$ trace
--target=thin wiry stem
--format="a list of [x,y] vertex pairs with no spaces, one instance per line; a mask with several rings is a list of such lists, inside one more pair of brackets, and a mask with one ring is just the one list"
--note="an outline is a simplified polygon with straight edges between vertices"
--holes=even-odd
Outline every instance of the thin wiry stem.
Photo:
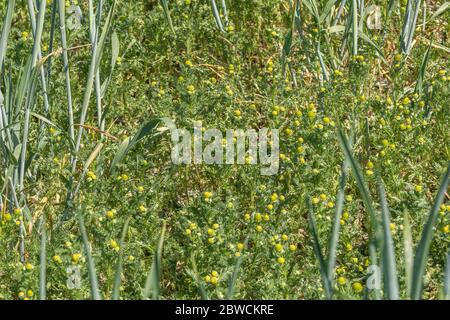
[[[44,99],[44,109],[47,114],[48,114],[49,110],[49,102],[47,90],[47,83],[45,70],[43,65],[41,65],[40,68],[40,72],[42,91]],[[36,17],[34,13],[35,9],[34,5],[32,0],[28,0],[28,7],[30,18],[33,36],[36,37]],[[39,46],[37,49],[37,58],[39,62],[42,58],[41,48],[39,44]],[[44,9],[45,11],[45,7],[44,5]]]
[[73,144],[75,140],[74,126],[74,122],[72,96],[70,77],[69,64],[67,44],[66,30],[65,21],[65,0],[59,0],[58,6],[59,8],[59,18],[61,37],[62,50],[62,54],[64,69],[66,86],[66,90],[68,105],[69,130],[69,135]]

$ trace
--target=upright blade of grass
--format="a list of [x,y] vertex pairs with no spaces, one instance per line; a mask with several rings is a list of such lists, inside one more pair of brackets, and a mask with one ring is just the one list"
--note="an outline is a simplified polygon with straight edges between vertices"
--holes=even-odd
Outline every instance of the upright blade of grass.
[[435,19],[441,15],[447,10],[450,8],[450,2],[448,1],[447,1],[441,5],[434,13],[430,18],[430,22],[431,21]]
[[405,274],[406,284],[408,296],[412,295],[411,294],[412,285],[413,263],[413,242],[412,237],[411,226],[409,216],[405,211],[404,218],[404,228],[403,232],[404,242]]
[[207,293],[203,282],[200,278],[198,272],[197,266],[195,260],[195,258],[193,254],[191,254],[190,261],[191,259],[192,269],[193,270],[187,270],[187,273],[194,279],[198,286],[199,292],[202,300],[209,300],[208,294]]
[[387,14],[388,20],[392,15],[392,13],[395,8],[396,4],[397,4],[398,0],[389,0],[389,3],[387,7]]
[[[115,30],[112,34],[111,39],[111,65],[108,77],[104,81],[101,86],[101,96],[103,96],[106,94],[106,90],[112,78],[116,63],[119,56],[120,45],[119,40],[119,39]],[[105,116],[103,113],[103,117],[102,122],[104,125],[104,120]],[[103,129],[100,127],[101,130],[104,131],[104,127]]]
[[161,122],[161,118],[154,118],[144,122],[144,123],[137,132],[132,139],[128,138],[120,145],[118,150],[111,164],[110,169],[110,173],[113,174],[115,173],[116,166],[120,163],[129,151],[140,141],[148,135],[151,135],[151,139],[162,133],[162,131],[157,132],[156,130]]
[[345,159],[341,167],[341,174],[339,183],[339,187],[336,199],[336,205],[335,216],[333,224],[331,236],[329,242],[329,246],[327,266],[327,274],[331,287],[334,287],[334,270],[336,262],[337,249],[339,238],[340,222],[344,206],[344,202],[346,181],[348,167],[348,163]]
[[[411,25],[409,34],[407,42],[407,52],[405,53],[409,54],[412,48],[413,37],[415,32],[418,16],[421,6],[421,0],[417,0],[416,3],[414,10],[413,18],[411,22]],[[413,0],[409,0],[411,1]]]
[[[420,10],[421,6],[421,0],[408,0],[407,6],[405,14],[404,22],[400,39],[401,39],[401,47],[404,54],[409,55],[412,48],[412,44],[417,22],[418,14]],[[414,8],[412,2],[414,1],[415,3]]]
[[211,0],[211,5],[213,14],[216,24],[220,31],[225,32],[224,27],[223,29],[223,24],[221,20],[219,12],[217,8],[217,6],[215,0]]
[[[51,15],[51,23],[49,41],[48,49],[47,53],[52,53],[54,44],[56,25],[56,19],[58,8],[58,0],[57,2],[56,0],[52,2]],[[51,73],[52,61],[53,57],[51,55],[47,60],[47,68],[46,72],[47,86],[50,81]]]
[[346,0],[341,0],[337,13],[335,17],[331,26],[336,26],[341,16],[345,6],[346,2]]
[[[46,73],[44,69],[43,63],[41,63],[42,59],[42,54],[40,45],[40,41],[38,44],[39,46],[37,50],[37,61],[38,61],[41,80],[42,92],[44,100],[44,109],[47,114],[49,111],[49,102],[47,90],[47,86]],[[28,0],[28,7],[30,18],[33,34],[33,35],[36,34],[36,25],[35,8],[34,4],[32,0]],[[40,9],[41,10],[42,9],[42,5]],[[45,7],[44,5],[44,9],[45,11]]]
[[120,296],[121,274],[122,274],[123,264],[123,255],[125,244],[125,239],[128,229],[131,218],[130,216],[126,221],[124,225],[122,230],[120,242],[119,244],[120,248],[119,255],[116,267],[114,282],[112,294],[112,299],[115,300],[119,300]]
[[171,30],[175,35],[175,32],[172,21],[170,13],[168,6],[168,0],[160,0],[160,3],[163,8],[165,18],[166,18],[167,23],[168,23]]
[[370,219],[372,228],[372,232],[376,232],[378,229],[378,223],[375,210],[373,206],[373,202],[367,185],[360,168],[358,164],[353,157],[350,145],[346,137],[340,128],[337,133],[345,158],[349,163],[351,169],[354,176],[365,206],[369,214]]
[[325,19],[332,13],[332,9],[333,9],[335,5],[339,0],[328,0],[322,10],[322,12],[320,15],[320,19],[321,23],[324,23]]
[[114,0],[109,11],[105,24],[102,30],[102,33],[93,53],[90,65],[83,97],[78,134],[76,140],[74,154],[72,161],[71,175],[69,181],[67,188],[66,206],[65,213],[61,216],[64,220],[70,213],[70,209],[73,199],[73,192],[72,187],[78,159],[78,153],[80,148],[84,125],[86,119],[90,98],[92,91],[94,82],[94,78],[101,58],[106,37],[110,29],[112,18],[115,10],[116,0]]
[[359,33],[359,37],[365,42],[375,49],[378,54],[379,58],[386,64],[387,64],[387,62],[382,51],[364,32],[360,31]]
[[[24,239],[25,231],[23,217],[24,219],[23,209],[20,214],[20,229],[19,233],[20,243],[20,250],[19,248],[20,254],[20,259],[21,263],[25,263],[25,256]],[[12,196],[14,205],[16,208],[20,208],[20,206],[15,189],[15,187],[11,178],[9,178],[9,182],[11,189]]]
[[378,181],[378,191],[380,199],[381,205],[382,219],[384,235],[383,241],[382,254],[382,260],[384,281],[384,285],[388,300],[399,300],[399,288],[397,274],[397,269],[395,257],[395,252],[390,226],[390,214],[387,202],[385,190],[383,183],[380,178]]
[[47,241],[46,237],[45,214],[43,214],[41,221],[41,233],[40,254],[40,269],[39,290],[39,296],[40,300],[46,300],[46,241]]
[[398,3],[398,0],[389,0],[389,2],[386,8],[386,14],[385,12],[386,17],[385,22],[383,28],[382,34],[383,34],[382,38],[385,39],[386,36],[389,29],[389,25],[392,15],[392,14]]
[[[25,165],[26,156],[28,140],[29,122],[31,108],[34,104],[35,79],[36,69],[38,68],[37,59],[40,52],[40,44],[42,35],[45,13],[46,1],[41,1],[39,11],[38,18],[35,25],[33,49],[32,51],[31,62],[28,66],[24,86],[28,92],[27,101],[27,105],[25,111],[25,115],[23,127],[23,135],[21,157],[19,172],[19,190],[22,191],[24,187]],[[33,9],[32,15],[34,18],[34,9]],[[35,8],[32,3],[32,8]]]
[[5,110],[13,117],[18,117],[22,107],[26,94],[28,91],[28,84],[29,70],[32,69],[31,62],[32,64],[32,55],[29,55],[26,61],[24,66],[22,63],[19,79],[20,79],[16,85],[15,91],[14,102],[15,103],[11,104],[9,110]]
[[[229,300],[233,299],[234,291],[235,291],[235,287],[241,264],[242,264],[243,259],[243,255],[241,255],[237,260],[233,270],[233,272],[228,285],[228,291],[227,289],[226,299]],[[248,242],[248,238],[247,238],[244,243],[244,248],[247,248]]]
[[320,15],[317,2],[315,1],[317,0],[304,0],[303,2],[305,6],[310,12],[313,16],[320,28],[321,23],[320,22]]
[[405,53],[407,50],[407,40],[409,35],[410,29],[411,20],[412,14],[412,5],[411,0],[408,0],[406,7],[402,29],[401,35],[400,38],[402,52]]
[[435,224],[438,217],[440,205],[443,201],[446,191],[450,181],[450,161],[447,170],[442,179],[440,187],[435,199],[434,204],[430,212],[426,223],[424,227],[420,241],[415,254],[413,272],[413,282],[411,298],[417,300],[422,297],[423,285],[425,269],[432,238]]
[[81,209],[78,214],[79,225],[81,233],[87,259],[89,276],[91,289],[91,296],[93,300],[102,300],[101,295],[99,290],[95,264],[91,253],[91,249],[84,223],[83,212],[82,214]]
[[34,66],[28,79],[28,94],[26,98],[25,112],[24,116],[22,132],[22,142],[20,158],[19,169],[18,173],[19,175],[19,191],[22,192],[24,188],[24,183],[26,163],[27,146],[28,146],[30,123],[30,118],[31,110],[35,102],[36,80],[36,76],[37,70]]
[[295,26],[297,30],[297,31],[303,39],[302,29],[302,25],[303,21],[302,19],[301,10],[302,0],[298,0],[298,4],[296,9],[295,18]]
[[423,2],[422,17],[422,32],[425,32],[426,24],[427,7],[427,5],[426,1]]
[[286,60],[289,55],[291,51],[292,45],[292,41],[295,25],[296,6],[298,5],[298,0],[296,0],[291,9],[291,24],[289,29],[285,36],[283,48],[281,57],[282,69],[283,76],[285,76],[286,72]]
[[[377,251],[376,249],[380,247],[380,240],[382,236],[380,233],[379,223],[376,214],[371,196],[365,180],[359,166],[353,157],[350,144],[340,128],[338,131],[338,140],[339,140],[346,159],[349,163],[352,173],[355,178],[358,188],[363,200],[364,205],[369,214],[370,225],[369,238],[370,245],[369,246],[369,254],[372,265],[377,265]],[[379,290],[374,290],[376,299],[379,299],[380,294]]]
[[329,76],[326,65],[325,64],[323,59],[322,54],[320,50],[320,42],[317,47],[317,48],[316,52],[319,59],[320,64],[322,72],[323,80],[327,81],[329,80]]
[[319,262],[321,276],[323,284],[325,288],[326,299],[331,299],[333,293],[332,288],[327,272],[327,267],[323,255],[321,247],[317,230],[315,218],[311,201],[310,197],[308,195],[307,199],[308,213],[308,223],[310,232],[313,238],[312,241],[315,254]]
[[423,84],[425,77],[427,63],[429,58],[430,50],[432,46],[432,42],[430,42],[430,44],[423,57],[417,81],[415,91],[420,95],[422,94],[423,88]]
[[353,45],[352,49],[353,51],[353,55],[357,55],[358,53],[358,11],[357,0],[352,0],[352,4],[351,8],[352,10],[351,14],[352,24],[352,29]]
[[73,110],[72,97],[70,76],[69,63],[67,49],[67,41],[65,21],[65,0],[59,0],[58,4],[59,12],[59,19],[61,35],[62,53],[64,71],[65,77],[66,91],[68,107],[69,131],[69,135],[73,143],[75,143],[74,121]]
[[75,143],[75,131],[73,119],[72,91],[72,88],[70,84],[69,58],[67,51],[67,46],[66,23],[65,25],[66,18],[65,7],[66,9],[65,0],[59,0],[58,4],[59,14],[59,26],[61,33],[61,38],[62,54],[64,69],[64,74],[66,82],[67,106],[67,110],[69,118],[69,135],[72,140],[72,143]]
[[225,0],[221,0],[221,3],[224,16],[225,22],[225,24],[228,24],[228,13],[226,4]]
[[11,26],[12,19],[14,11],[15,5],[15,0],[12,0],[8,1],[7,11],[5,16],[1,35],[0,42],[0,76],[3,68],[3,62],[6,55],[7,47],[7,41]]
[[[90,37],[92,48],[92,52],[94,53],[98,41],[99,27],[96,22],[101,20],[102,8],[102,0],[100,0],[98,10],[97,16],[95,16],[94,11],[93,1],[89,0],[89,9],[90,31]],[[98,126],[100,130],[104,130],[104,124],[103,119],[101,87],[100,73],[100,69],[98,66],[95,72],[94,84],[96,100],[97,112],[97,118]]]
[[447,256],[446,262],[446,266],[444,280],[444,297],[446,300],[450,300],[450,251]]
[[161,262],[163,246],[166,229],[166,222],[164,221],[158,246],[156,251],[154,257],[152,265],[151,270],[147,278],[144,290],[143,297],[148,299],[151,295],[153,300],[159,300],[160,292],[161,266]]
[[364,13],[365,7],[364,0],[358,0],[358,4],[360,17],[358,27],[361,32],[363,31],[364,19]]
[[100,142],[95,148],[90,155],[84,164],[82,173],[80,176],[80,181],[75,188],[74,193],[73,191],[73,196],[76,196],[83,181],[87,173],[90,166],[95,159],[96,159],[104,145],[104,143]]
[[[378,268],[379,264],[378,265],[377,253],[377,249],[379,245],[378,245],[374,239],[375,238],[371,238],[369,241],[369,252],[370,262],[371,266],[374,266]],[[378,280],[376,276],[374,279],[376,282],[373,284],[377,285],[372,289],[370,289],[374,292],[375,300],[380,300],[381,296],[380,291],[380,283],[378,283]],[[369,295],[369,293],[366,294]]]
[[[92,55],[92,59],[90,64],[87,82],[86,84],[83,98],[82,109],[80,120],[80,125],[77,138],[76,145],[76,153],[79,151],[83,129],[87,113],[87,109],[89,105],[90,98],[92,91],[95,74],[99,65],[99,62],[103,52],[104,43],[107,35],[110,29],[112,17],[115,9],[116,1],[114,0],[111,7],[100,37],[99,41]],[[76,165],[76,160],[72,165],[72,172],[74,172]]]

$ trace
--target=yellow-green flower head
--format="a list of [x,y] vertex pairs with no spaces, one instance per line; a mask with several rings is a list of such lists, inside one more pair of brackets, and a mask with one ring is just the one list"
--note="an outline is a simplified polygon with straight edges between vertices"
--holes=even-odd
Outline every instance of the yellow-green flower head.
[[138,211],[143,214],[144,213],[148,212],[147,211],[147,209],[144,204],[142,204],[138,207]]
[[108,210],[106,213],[106,217],[110,219],[113,219],[115,214],[114,215],[114,211],[112,210]]
[[363,285],[359,282],[356,282],[352,284],[352,287],[354,291],[358,293],[362,291],[364,289]]
[[80,253],[74,253],[71,258],[72,262],[75,264],[77,264],[82,256]]
[[210,200],[212,198],[213,194],[212,192],[207,191],[206,190],[203,194],[204,199],[206,200]]
[[283,250],[283,246],[279,243],[275,244],[275,250],[279,252],[281,252]]

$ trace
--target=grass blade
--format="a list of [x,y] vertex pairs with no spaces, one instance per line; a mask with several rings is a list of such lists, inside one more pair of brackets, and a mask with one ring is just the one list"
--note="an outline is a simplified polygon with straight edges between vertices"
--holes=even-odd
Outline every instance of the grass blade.
[[348,165],[347,161],[344,161],[341,168],[341,174],[339,183],[339,187],[336,199],[336,207],[335,216],[333,224],[331,236],[329,242],[329,246],[327,266],[327,275],[331,285],[333,288],[334,278],[334,270],[336,262],[337,250],[338,242],[339,238],[340,222],[344,206],[344,201],[346,181],[347,175]]
[[430,42],[430,44],[423,57],[417,81],[415,91],[420,95],[422,94],[423,88],[423,82],[425,78],[426,68],[429,57],[431,46],[432,48],[432,42]]
[[7,47],[7,41],[11,26],[12,18],[14,12],[15,4],[15,0],[9,0],[8,3],[7,11],[5,17],[3,25],[2,32],[0,40],[0,75],[3,68],[3,62],[6,55]]
[[161,262],[163,246],[166,229],[166,222],[164,222],[160,238],[157,249],[155,253],[152,265],[151,270],[147,278],[145,286],[143,295],[144,299],[152,296],[152,299],[158,300],[160,295],[160,289],[161,267]]
[[380,178],[378,181],[378,191],[380,199],[381,204],[382,220],[384,236],[383,239],[382,255],[383,259],[382,260],[384,281],[385,291],[389,300],[399,300],[399,288],[397,274],[397,269],[395,257],[395,252],[390,226],[390,214],[387,202],[385,190],[383,183]]
[[405,277],[408,296],[412,295],[411,294],[412,283],[413,263],[413,242],[412,237],[411,226],[409,216],[406,212],[404,218],[404,230],[403,234],[404,238],[405,272]]
[[91,253],[91,249],[86,230],[84,222],[83,213],[80,211],[78,214],[79,225],[85,250],[87,260],[89,277],[90,281],[91,291],[91,298],[94,300],[102,300],[100,293],[96,271],[95,264]]
[[194,280],[197,283],[201,299],[205,300],[209,300],[208,294],[207,293],[203,282],[200,278],[198,274],[198,271],[197,266],[195,260],[195,258],[193,254],[191,254],[191,258],[190,258],[192,266],[192,270],[189,270],[188,268],[187,272]]
[[[226,297],[227,300],[231,300],[233,297],[236,283],[240,268],[241,265],[243,260],[243,256],[241,255],[237,260],[236,264],[235,264],[233,272],[229,282]],[[247,248],[248,242],[248,238],[247,238],[244,243],[244,248]]]
[[158,126],[161,122],[161,118],[154,118],[147,121],[143,124],[135,135],[132,139],[128,138],[122,142],[111,164],[110,169],[110,173],[113,175],[117,166],[123,159],[130,150],[140,141],[144,138],[149,135],[153,138],[162,133],[161,131],[156,131]]
[[224,27],[223,29],[223,24],[221,20],[219,12],[216,5],[215,0],[211,0],[211,3],[213,14],[216,24],[220,31],[225,32]]
[[435,199],[434,204],[429,214],[427,221],[423,230],[421,238],[415,254],[413,272],[413,282],[411,298],[417,300],[421,298],[422,294],[425,269],[432,238],[434,230],[433,231],[439,212],[439,208],[443,200],[450,181],[450,161],[447,170],[442,179],[440,187]]
[[325,288],[325,292],[327,299],[331,299],[333,293],[331,284],[328,277],[327,271],[327,267],[323,255],[321,247],[317,230],[315,218],[311,201],[310,197],[308,195],[307,199],[308,213],[308,223],[310,232],[312,236],[312,241],[315,254],[319,262],[321,276],[323,284]]
[[353,157],[350,145],[346,137],[340,128],[338,131],[338,140],[339,140],[346,159],[348,162],[354,176],[365,206],[369,214],[370,219],[372,228],[372,232],[376,232],[378,228],[378,224],[375,210],[373,206],[373,202],[368,187],[364,178],[361,170],[359,166]]
[[435,19],[439,16],[443,14],[444,12],[450,8],[450,2],[448,1],[444,3],[435,11],[435,13],[431,16],[430,20],[434,20]]
[[351,14],[352,24],[353,47],[353,55],[357,55],[358,53],[358,11],[357,0],[352,0],[352,4],[351,8],[352,10]]
[[120,248],[118,260],[116,267],[116,269],[113,288],[112,295],[112,299],[115,300],[119,300],[120,296],[121,274],[122,274],[123,264],[123,254],[124,250],[126,233],[127,233],[131,217],[126,220],[126,221],[122,230],[120,242],[119,244]]
[[[401,47],[404,54],[409,55],[412,48],[412,44],[417,22],[418,14],[420,10],[421,6],[421,0],[408,0],[407,6],[405,14],[404,23],[402,30],[401,37]],[[415,3],[414,8],[412,2],[414,1]]]
[[46,300],[46,241],[47,241],[46,237],[45,214],[43,214],[41,221],[41,229],[40,258],[40,268],[39,289],[39,296],[40,300]]
[[444,297],[446,300],[450,300],[450,251],[447,256],[446,265],[446,267],[444,279]]
[[160,3],[163,8],[165,18],[166,18],[167,23],[168,23],[171,30],[175,35],[175,32],[172,21],[170,13],[168,6],[168,0],[160,0]]

